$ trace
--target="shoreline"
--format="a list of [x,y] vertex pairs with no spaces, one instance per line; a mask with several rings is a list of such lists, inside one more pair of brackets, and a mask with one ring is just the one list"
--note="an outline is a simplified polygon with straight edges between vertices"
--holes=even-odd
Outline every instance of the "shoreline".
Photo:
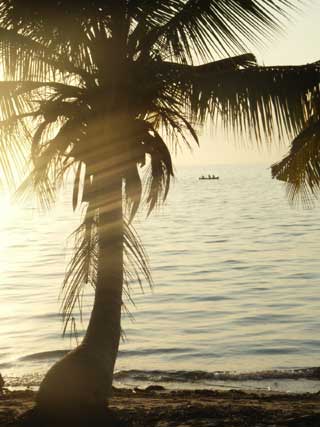
[[[156,385],[147,387],[147,389],[127,389],[123,388],[115,389],[109,407],[119,421],[113,426],[148,427],[248,427],[320,427],[320,393],[291,394],[268,392],[257,392],[234,390],[225,391],[209,390],[168,390]],[[0,399],[0,427],[8,425],[14,427],[20,425],[17,421],[25,411],[30,410],[34,405],[36,392],[29,390],[7,391]],[[90,427],[95,427],[97,424],[91,422]]]
[[[312,367],[299,367],[239,372],[235,371],[171,370],[158,370],[122,369],[115,371],[113,384],[117,388],[133,389],[137,387],[144,389],[150,385],[158,385],[163,387],[167,390],[191,390],[198,389],[227,391],[233,389],[242,391],[283,393],[294,393],[299,394],[320,392],[320,366],[314,366]],[[9,391],[29,389],[36,392],[48,368],[41,371],[21,374],[21,372],[16,373],[12,372],[2,371],[5,385]]]

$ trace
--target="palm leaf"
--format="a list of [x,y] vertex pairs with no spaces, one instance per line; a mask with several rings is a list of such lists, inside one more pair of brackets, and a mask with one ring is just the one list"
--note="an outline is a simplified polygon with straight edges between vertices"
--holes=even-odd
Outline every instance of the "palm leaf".
[[290,200],[294,201],[301,198],[303,204],[307,205],[311,203],[312,197],[317,197],[320,189],[320,121],[316,118],[312,118],[309,123],[292,142],[290,152],[281,161],[273,165],[271,169],[272,173],[272,177],[287,183],[287,192]]
[[73,234],[74,242],[74,253],[69,263],[62,287],[61,292],[61,310],[63,314],[64,325],[63,334],[65,334],[70,322],[73,317],[72,315],[77,304],[79,308],[80,316],[82,316],[82,297],[85,285],[89,284],[93,287],[96,287],[97,272],[98,250],[97,217],[95,213],[91,208],[89,203],[83,221]]
[[[92,210],[89,203],[86,211],[83,222],[75,231],[72,235],[75,241],[75,250],[67,269],[61,291],[61,310],[63,315],[64,325],[63,332],[65,335],[68,328],[74,319],[73,313],[77,306],[79,310],[80,318],[82,318],[82,299],[85,286],[89,285],[95,288],[97,280],[97,270],[99,251],[97,228],[97,224],[98,218],[94,210]],[[130,295],[130,288],[133,283],[137,283],[142,288],[144,280],[152,287],[152,279],[148,263],[148,259],[140,240],[132,225],[124,222],[124,275],[125,293],[130,302],[133,302]],[[123,309],[128,310],[124,304]]]
[[[292,137],[303,128],[312,113],[313,99],[319,96],[320,67],[316,65],[309,66],[277,67],[256,67],[227,73],[221,78],[213,78],[211,82],[205,82],[205,87],[199,91],[200,103],[193,105],[195,112],[204,105],[209,104],[210,113],[212,116],[221,115],[226,127],[230,128],[239,133],[246,133],[254,139],[260,142],[263,136],[270,138],[276,134],[280,139],[286,136]],[[211,99],[208,99],[212,82]]]
[[79,162],[77,167],[75,177],[73,186],[72,205],[74,211],[75,211],[78,205],[79,200],[80,186],[81,171],[82,167],[82,162]]
[[[195,67],[169,63],[161,63],[163,75],[167,81],[167,92],[172,92],[176,99],[180,99],[180,103],[186,114],[190,114],[195,120],[202,122],[209,117],[215,122],[217,115],[221,117],[226,127],[240,134],[245,133],[259,142],[265,135],[268,139],[276,133],[279,137],[288,136],[292,137],[302,129],[317,106],[317,100],[319,96],[320,68],[318,63],[301,66],[259,67],[246,65],[246,68],[220,72],[212,71],[205,67]],[[229,62],[226,66],[232,66]]]
[[273,32],[280,30],[279,18],[285,16],[289,9],[295,7],[293,2],[280,0],[271,2],[260,0],[253,0],[246,2],[242,0],[235,0],[224,2],[217,0],[198,0],[176,1],[168,0],[159,5],[156,1],[154,7],[154,15],[148,11],[148,22],[151,29],[140,42],[140,49],[142,53],[147,52],[154,46],[160,51],[167,53],[170,58],[175,58],[180,62],[193,61],[195,56],[205,60],[212,57],[212,52],[221,55],[230,55],[248,50],[247,43],[258,44],[262,39],[270,37]]
[[124,222],[124,255],[125,253],[124,270],[128,276],[128,273],[132,280],[127,282],[127,288],[129,289],[131,283],[137,282],[142,289],[144,280],[152,288],[153,282],[149,267],[149,261],[141,241],[132,224]]
[[63,184],[63,177],[67,171],[74,164],[74,160],[68,155],[67,151],[72,141],[76,139],[81,131],[71,119],[69,122],[64,123],[56,135],[53,139],[40,142],[45,128],[48,124],[46,121],[40,124],[35,135],[33,151],[33,167],[30,172],[17,189],[15,199],[23,199],[33,192],[36,195],[41,207],[46,210],[50,208],[54,202],[57,189]]
[[154,136],[150,135],[145,140],[145,150],[150,156],[150,168],[145,177],[146,189],[146,202],[148,206],[148,216],[152,211],[161,201],[165,201],[169,190],[171,178],[174,176],[170,152],[160,135],[153,129]]
[[29,35],[24,35],[12,29],[0,28],[0,55],[4,74],[8,79],[27,80],[37,77],[37,79],[47,79],[50,75],[54,80],[58,70],[61,73],[70,73],[79,76],[84,80],[92,81],[92,77],[88,71],[82,67],[76,66],[75,62],[71,62],[66,55],[63,55],[57,50],[33,39]]
[[125,194],[127,203],[127,207],[129,219],[129,224],[132,221],[139,207],[141,199],[142,193],[142,185],[137,165],[135,163],[132,163],[126,168],[126,172],[124,176],[125,180]]
[[[77,74],[85,79],[89,77],[91,81],[92,64],[88,44],[92,28],[92,24],[97,22],[101,24],[101,12],[97,6],[90,6],[89,2],[78,9],[72,8],[72,13],[66,11],[71,9],[71,4],[65,0],[49,7],[46,3],[37,5],[27,0],[23,3],[13,0],[8,4],[3,4],[0,13],[1,26],[4,31],[11,31],[18,34],[20,47],[23,47],[22,55],[28,50],[38,56],[32,55],[33,63],[39,65],[38,72],[41,68],[41,63],[47,64],[63,71]],[[12,44],[16,42],[15,36],[9,32],[4,34],[5,40]],[[27,61],[26,56],[21,56],[23,63]],[[14,58],[14,50],[10,57]],[[30,43],[34,43],[33,48]],[[91,16],[88,14],[90,9]],[[46,59],[42,60],[45,55]]]

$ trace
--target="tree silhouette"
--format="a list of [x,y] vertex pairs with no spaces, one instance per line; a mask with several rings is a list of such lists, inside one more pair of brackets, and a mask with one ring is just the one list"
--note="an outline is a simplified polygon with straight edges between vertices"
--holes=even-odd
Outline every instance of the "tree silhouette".
[[0,167],[8,185],[19,186],[18,195],[25,196],[31,190],[36,193],[42,206],[50,207],[67,173],[73,173],[73,208],[82,205],[85,210],[83,221],[76,231],[76,249],[65,278],[63,308],[66,326],[86,284],[92,285],[95,290],[94,304],[87,331],[81,344],[52,367],[43,380],[38,395],[40,408],[80,408],[102,404],[110,396],[114,366],[119,345],[121,309],[124,285],[132,280],[151,280],[143,249],[131,225],[139,205],[146,204],[149,213],[167,196],[173,171],[168,145],[198,143],[198,130],[207,119],[218,120],[238,134],[244,133],[258,141],[270,137],[296,136],[314,117],[319,118],[317,104],[320,76],[318,64],[290,67],[259,67],[247,47],[270,35],[279,27],[278,22],[292,7],[290,0],[229,0],[79,0],[76,4],[70,0],[8,0],[0,2],[0,47],[2,78],[0,85]]

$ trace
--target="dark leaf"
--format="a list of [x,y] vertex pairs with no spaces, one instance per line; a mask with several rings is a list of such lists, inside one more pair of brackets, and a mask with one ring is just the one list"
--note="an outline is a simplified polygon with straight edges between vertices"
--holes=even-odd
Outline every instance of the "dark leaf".
[[78,203],[80,195],[79,196],[80,188],[80,180],[81,174],[82,164],[83,163],[79,162],[77,167],[75,176],[73,188],[73,192],[72,201],[73,211],[75,211],[78,205]]

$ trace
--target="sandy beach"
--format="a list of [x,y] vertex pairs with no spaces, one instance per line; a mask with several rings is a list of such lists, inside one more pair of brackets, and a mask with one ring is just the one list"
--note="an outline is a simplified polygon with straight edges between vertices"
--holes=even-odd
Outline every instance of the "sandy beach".
[[[233,427],[273,427],[277,426],[300,427],[318,427],[320,423],[320,394],[296,394],[252,393],[233,390],[221,392],[208,390],[178,391],[159,390],[157,386],[143,390],[116,389],[110,403],[111,417],[108,421],[98,421],[91,419],[86,425],[93,427],[98,425],[120,427],[130,426],[145,427]],[[28,426],[49,425],[63,425],[61,424],[42,424],[32,421],[30,409],[34,407],[35,392],[29,390],[8,392],[0,398],[0,425],[13,427],[20,425]],[[27,416],[22,414],[29,410]],[[69,423],[65,425],[73,425]]]

